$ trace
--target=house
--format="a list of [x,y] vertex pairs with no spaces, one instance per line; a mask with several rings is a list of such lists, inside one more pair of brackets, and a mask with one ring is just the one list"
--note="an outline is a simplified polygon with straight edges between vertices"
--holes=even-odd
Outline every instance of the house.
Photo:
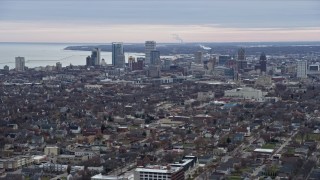
[[80,134],[81,132],[81,127],[76,125],[70,125],[69,128],[71,132],[71,133],[76,134]]
[[244,139],[244,134],[242,133],[236,133],[233,138],[233,141],[236,142],[242,142]]
[[42,136],[33,136],[31,140],[31,143],[34,144],[43,144],[44,142],[44,137]]

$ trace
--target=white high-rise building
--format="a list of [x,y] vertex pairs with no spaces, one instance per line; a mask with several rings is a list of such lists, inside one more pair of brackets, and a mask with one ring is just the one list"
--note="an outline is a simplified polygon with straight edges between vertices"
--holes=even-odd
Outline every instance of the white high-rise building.
[[156,49],[156,42],[154,41],[146,41],[145,44],[145,64],[149,65],[151,62],[151,51],[155,51]]
[[302,61],[298,61],[297,64],[297,77],[300,78],[306,78],[307,76],[307,61],[301,60]]
[[15,70],[18,71],[24,71],[25,69],[25,58],[23,57],[16,57],[15,60]]

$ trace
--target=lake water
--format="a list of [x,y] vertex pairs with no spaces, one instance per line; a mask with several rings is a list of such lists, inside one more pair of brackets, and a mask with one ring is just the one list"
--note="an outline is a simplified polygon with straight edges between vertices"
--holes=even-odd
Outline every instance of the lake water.
[[[70,65],[70,64],[75,65],[85,65],[87,56],[91,55],[91,52],[87,51],[76,51],[64,50],[64,48],[68,46],[81,45],[96,45],[94,44],[66,44],[58,43],[60,44],[50,43],[0,43],[0,70],[3,66],[8,65],[11,69],[15,67],[15,57],[20,56],[25,58],[26,62],[26,66],[31,68],[35,67],[51,65],[55,65],[57,62],[61,62],[63,67]],[[112,60],[112,52],[101,52],[101,58],[105,59],[107,64],[111,64]],[[125,53],[126,58],[126,62],[129,56],[138,57],[144,57],[144,53]]]

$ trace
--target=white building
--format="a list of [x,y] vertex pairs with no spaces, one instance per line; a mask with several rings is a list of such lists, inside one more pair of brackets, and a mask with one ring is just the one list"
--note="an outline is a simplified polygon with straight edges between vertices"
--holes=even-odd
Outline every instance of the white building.
[[207,91],[209,92],[198,92],[197,96],[197,100],[200,101],[206,101],[214,98],[215,97],[215,93],[211,91]]
[[153,180],[175,180],[184,179],[184,173],[183,168],[179,167],[165,166],[149,166],[145,168],[136,168],[135,172],[134,173],[134,180],[146,180],[144,179]]
[[298,61],[297,64],[297,77],[300,78],[306,78],[307,76],[307,66],[308,68],[307,63],[307,61]]
[[91,180],[127,180],[129,179],[121,176],[117,176],[107,175],[98,174],[96,175],[91,177]]
[[266,99],[265,98],[264,96],[268,93],[263,92],[260,90],[249,87],[242,87],[244,88],[239,88],[230,90],[226,90],[224,93],[224,96],[227,97],[234,97],[246,99],[252,99],[256,101],[262,102]]
[[25,69],[25,58],[23,57],[16,57],[15,60],[15,70],[18,71],[24,71]]
[[149,65],[151,62],[151,51],[155,51],[156,49],[156,42],[154,41],[146,41],[145,44],[145,64]]
[[46,148],[45,146],[44,153],[46,155],[51,155],[56,156],[61,153],[58,152],[60,152],[58,147],[56,146],[47,146]]

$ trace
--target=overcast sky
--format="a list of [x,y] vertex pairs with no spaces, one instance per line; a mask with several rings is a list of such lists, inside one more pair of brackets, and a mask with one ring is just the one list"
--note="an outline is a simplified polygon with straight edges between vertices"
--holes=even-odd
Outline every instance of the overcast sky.
[[224,42],[247,41],[320,41],[320,0],[0,0],[0,42],[7,42],[110,42],[114,41],[133,42],[143,42],[147,40],[155,40],[159,42],[175,42],[174,33],[187,42]]

